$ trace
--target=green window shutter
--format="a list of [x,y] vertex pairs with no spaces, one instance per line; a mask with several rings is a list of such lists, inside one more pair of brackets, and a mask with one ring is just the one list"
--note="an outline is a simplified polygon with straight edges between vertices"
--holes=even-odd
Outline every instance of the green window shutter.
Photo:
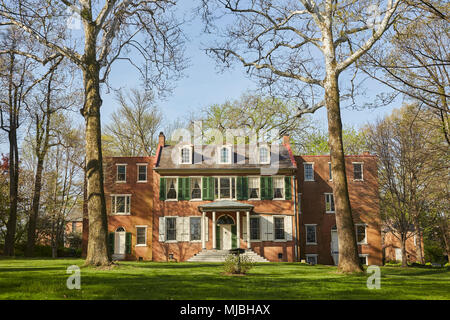
[[292,181],[290,176],[286,176],[285,179],[285,199],[287,200],[291,200],[292,198]]
[[190,178],[188,177],[184,179],[184,200],[190,200]]
[[183,178],[178,178],[178,183],[177,190],[178,188],[177,195],[177,199],[180,200],[178,201],[183,200]]
[[166,200],[166,179],[164,178],[160,178],[160,200]]
[[237,176],[237,186],[236,184],[237,191],[237,200],[247,200],[248,198],[248,177]]
[[242,191],[242,195],[243,199],[241,200],[248,200],[248,181],[249,181],[248,177],[243,177],[242,181],[242,183],[243,181],[242,186],[243,184],[242,189],[243,187]]
[[202,180],[203,187],[202,198],[204,200],[214,200],[214,177],[203,177]]
[[108,235],[108,246],[110,253],[111,254],[115,253],[114,252],[115,233],[114,232],[110,232]]
[[132,234],[129,232],[127,232],[126,235],[126,240],[125,244],[126,248],[126,252],[127,254],[131,254],[132,240]]
[[216,249],[220,249],[220,227],[218,224],[216,227]]
[[267,178],[267,198],[268,200],[272,200],[273,198],[273,178],[270,176],[265,178]]
[[261,176],[260,179],[260,189],[261,197],[260,195],[261,200],[266,200],[266,179],[265,179],[266,177]]
[[273,181],[272,177],[268,176],[261,176],[260,178],[261,200],[269,200],[273,199]]
[[231,227],[232,235],[232,249],[236,249],[237,247],[237,229],[236,225],[232,225]]

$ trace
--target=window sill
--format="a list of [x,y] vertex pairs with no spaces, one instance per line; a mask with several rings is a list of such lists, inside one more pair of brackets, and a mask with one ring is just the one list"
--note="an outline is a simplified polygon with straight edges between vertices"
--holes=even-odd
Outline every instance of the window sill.
[[112,213],[109,215],[116,216],[129,216],[132,214],[128,213]]
[[354,182],[362,182],[365,180],[361,179],[353,179]]
[[308,243],[307,241],[306,245],[317,245],[317,243]]
[[147,247],[147,244],[136,244],[135,247]]
[[127,183],[127,181],[115,181],[115,183]]
[[175,240],[168,240],[164,241],[164,243],[176,243],[179,241]]
[[201,199],[191,199],[188,201],[195,202],[204,201]]
[[315,182],[315,180],[304,180],[304,182]]
[[329,214],[335,214],[335,211],[327,211],[324,213]]
[[272,200],[278,201],[283,200],[287,200],[284,198],[273,198]]
[[368,243],[366,242],[357,242],[357,245],[368,245]]
[[287,242],[287,240],[285,239],[275,239],[272,241],[277,242]]
[[252,201],[259,201],[262,199],[258,198],[250,198],[247,200]]
[[175,202],[179,200],[177,199],[167,199],[163,201],[170,202]]
[[145,180],[146,181],[143,180],[141,181],[137,181],[137,183],[146,183],[149,181]]

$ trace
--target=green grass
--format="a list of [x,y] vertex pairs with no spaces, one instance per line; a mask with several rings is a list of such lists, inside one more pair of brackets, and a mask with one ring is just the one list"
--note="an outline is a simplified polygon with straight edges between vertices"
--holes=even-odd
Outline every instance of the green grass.
[[247,276],[230,276],[222,275],[222,263],[166,263],[144,262],[122,262],[111,270],[101,270],[90,267],[81,267],[81,290],[70,290],[66,288],[67,273],[66,268],[71,265],[83,266],[83,259],[0,259],[0,299],[263,299],[420,299],[450,299],[450,270],[441,269],[382,267],[381,289],[370,290],[366,287],[367,275],[348,275],[338,274],[335,267],[327,266],[311,266],[292,263],[281,263],[259,264],[252,269]]

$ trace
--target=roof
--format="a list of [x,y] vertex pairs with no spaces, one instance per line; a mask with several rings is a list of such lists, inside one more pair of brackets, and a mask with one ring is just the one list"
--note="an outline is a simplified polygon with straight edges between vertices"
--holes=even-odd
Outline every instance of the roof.
[[[233,155],[232,156],[233,161],[229,164],[220,164],[215,160],[217,159],[216,152],[221,145],[210,145],[194,146],[193,159],[193,164],[180,164],[178,160],[179,159],[178,146],[165,146],[162,150],[155,169],[156,171],[185,170],[222,171],[245,170],[253,170],[265,168],[267,169],[278,168],[282,170],[294,170],[296,166],[291,157],[288,148],[284,145],[279,144],[275,149],[272,145],[271,152],[271,164],[259,164],[252,160],[257,158],[255,155],[255,148],[250,148],[248,144],[244,147],[235,145],[231,146]],[[197,149],[201,149],[199,153]]]
[[249,204],[238,202],[226,200],[220,200],[222,201],[217,201],[209,203],[202,205],[199,206],[199,210],[203,212],[207,212],[219,210],[222,211],[228,211],[226,210],[233,211],[239,210],[248,211],[252,211],[254,207],[254,206]]

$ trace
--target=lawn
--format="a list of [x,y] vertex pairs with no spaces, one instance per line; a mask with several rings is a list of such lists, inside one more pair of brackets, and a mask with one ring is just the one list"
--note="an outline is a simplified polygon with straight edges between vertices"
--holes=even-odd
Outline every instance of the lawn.
[[450,271],[446,269],[438,269],[385,267],[381,268],[381,288],[369,290],[366,286],[367,275],[344,275],[336,273],[336,268],[329,266],[311,266],[292,263],[281,263],[259,264],[252,269],[247,276],[223,276],[222,264],[218,263],[167,263],[145,262],[121,262],[111,270],[101,270],[90,267],[81,267],[81,290],[69,290],[66,286],[67,275],[66,268],[71,265],[83,266],[83,259],[15,259],[0,259],[0,299],[263,299],[425,299],[450,299]]

